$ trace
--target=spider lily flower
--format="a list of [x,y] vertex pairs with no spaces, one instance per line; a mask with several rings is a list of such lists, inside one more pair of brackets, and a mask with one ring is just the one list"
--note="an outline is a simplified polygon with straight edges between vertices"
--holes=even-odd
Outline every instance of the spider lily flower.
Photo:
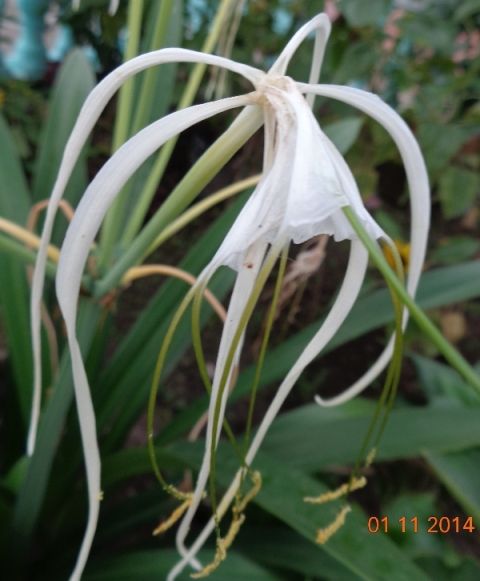
[[[219,347],[210,400],[205,453],[191,502],[178,530],[177,545],[182,559],[169,575],[173,580],[187,564],[201,570],[195,556],[233,500],[244,475],[243,468],[239,471],[210,521],[191,547],[187,549],[185,541],[193,518],[204,493],[219,437],[228,397],[228,385],[240,356],[245,328],[262,287],[282,250],[291,242],[300,243],[320,234],[330,234],[337,240],[351,239],[350,257],[344,279],[336,299],[323,324],[283,380],[256,433],[245,458],[246,466],[250,466],[267,430],[302,371],[321,351],[345,320],[359,293],[367,266],[368,254],[341,209],[350,208],[373,240],[387,237],[364,208],[354,179],[344,159],[320,128],[310,108],[316,95],[335,99],[356,107],[378,121],[392,136],[404,161],[411,197],[412,216],[411,237],[411,258],[407,287],[411,295],[415,293],[424,258],[429,219],[429,190],[425,167],[416,141],[406,125],[391,108],[374,95],[357,89],[316,84],[331,26],[323,13],[311,20],[296,33],[267,73],[225,58],[179,49],[163,49],[137,57],[121,66],[99,83],[86,100],[67,145],[48,208],[34,276],[32,294],[32,329],[34,350],[35,392],[33,418],[28,451],[33,452],[40,397],[40,304],[43,288],[47,247],[58,205],[79,154],[91,130],[110,98],[129,77],[152,66],[170,62],[198,62],[221,67],[241,75],[252,84],[252,91],[244,95],[193,106],[170,114],[140,131],[115,152],[94,178],[81,200],[69,227],[61,251],[56,282],[57,297],[66,325],[87,475],[89,512],[86,532],[72,578],[79,579],[87,559],[97,523],[100,497],[100,460],[96,435],[95,418],[88,381],[76,335],[77,306],[82,275],[90,249],[108,209],[126,182],[145,160],[170,138],[191,126],[216,114],[236,108],[247,108],[235,120],[234,127],[264,125],[265,141],[263,176],[212,259],[185,300],[186,305],[205,285],[222,264],[237,270],[237,274]],[[313,30],[316,35],[310,83],[299,83],[286,76],[287,66],[298,47]],[[323,404],[338,403],[356,395],[383,370],[393,353],[391,341],[379,359],[362,378],[333,401],[318,400]],[[235,521],[237,529],[243,521],[242,514]]]

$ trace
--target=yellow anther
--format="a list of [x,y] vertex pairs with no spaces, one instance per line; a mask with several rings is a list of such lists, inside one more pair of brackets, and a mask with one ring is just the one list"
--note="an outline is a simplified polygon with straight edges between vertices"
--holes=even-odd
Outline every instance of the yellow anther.
[[245,514],[236,514],[233,518],[227,534],[224,539],[224,545],[225,551],[231,546],[239,531],[245,520]]
[[100,490],[98,494],[98,497],[97,497],[99,501],[102,501],[104,498],[104,491]]
[[349,482],[342,485],[334,491],[328,491],[322,494],[317,497],[305,497],[303,501],[314,504],[323,504],[337,499],[351,492],[365,487],[367,483],[367,479],[363,476],[359,477],[355,477]]
[[345,505],[339,512],[336,517],[334,521],[326,527],[317,530],[316,542],[319,544],[325,544],[345,523],[346,518],[347,514],[351,511],[351,507],[349,505]]
[[167,493],[176,499],[183,502],[184,501],[191,500],[193,496],[191,492],[183,492],[177,489],[175,486],[171,485],[167,485],[164,489],[166,493]]
[[245,520],[245,515],[236,513],[233,518],[228,531],[225,537],[217,539],[217,543],[215,556],[212,562],[206,566],[199,572],[191,574],[191,577],[195,579],[207,577],[217,569],[221,563],[225,560],[228,550],[232,544]]
[[261,475],[259,471],[254,471],[250,473],[250,477],[253,484],[251,489],[243,498],[239,499],[233,509],[233,512],[239,514],[243,512],[248,504],[254,499],[260,490],[262,485],[262,480]]
[[376,448],[372,448],[368,454],[365,461],[365,466],[366,468],[371,466],[372,465],[374,461],[376,456],[377,450]]
[[202,569],[202,570],[197,572],[190,575],[191,578],[196,579],[203,578],[208,576],[217,569],[226,557],[226,550],[225,543],[224,539],[217,539],[217,546],[215,556],[213,561]]
[[156,536],[165,532],[179,520],[186,511],[190,505],[192,501],[191,497],[185,500],[184,500],[182,504],[175,509],[168,518],[160,523],[154,530],[152,534]]

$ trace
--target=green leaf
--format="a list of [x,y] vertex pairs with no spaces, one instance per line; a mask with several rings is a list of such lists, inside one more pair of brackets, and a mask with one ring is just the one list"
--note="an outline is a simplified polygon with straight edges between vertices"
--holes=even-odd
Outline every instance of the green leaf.
[[[437,307],[473,298],[480,296],[480,260],[438,269],[425,273],[421,279],[417,296],[419,304],[425,309]],[[390,297],[387,290],[377,290],[358,300],[345,322],[323,352],[325,354],[342,345],[392,321],[393,315]],[[272,383],[280,381],[287,373],[307,343],[318,329],[322,318],[270,351],[266,358],[260,388],[264,388]],[[174,440],[188,430],[208,406],[207,397],[199,399],[176,416],[175,421],[166,427],[158,440],[163,443]],[[251,366],[243,371],[229,400],[233,402],[248,394],[255,372],[255,367]]]
[[[422,557],[441,557],[449,548],[443,536],[428,533],[429,523],[429,517],[439,514],[439,510],[435,502],[435,497],[434,493],[415,494],[411,493],[402,493],[382,506],[381,515],[387,515],[388,521],[389,535],[395,540],[405,553],[414,559]],[[405,519],[402,530],[401,518]]]
[[464,236],[456,236],[441,240],[436,247],[432,249],[429,256],[431,261],[435,263],[444,265],[455,264],[471,259],[480,251],[480,241],[472,237]]
[[[275,458],[278,462],[287,464],[293,468],[312,473],[331,465],[351,464],[356,461],[362,439],[366,433],[372,416],[374,402],[351,402],[337,409],[321,408],[315,404],[307,405],[279,417],[272,426],[262,448],[264,452]],[[448,408],[432,406],[423,406],[418,408],[403,408],[392,411],[382,437],[377,456],[378,460],[389,460],[407,458],[420,455],[426,451],[439,452],[450,452],[463,450],[480,445],[480,408]]]
[[371,0],[367,3],[356,0],[340,0],[340,9],[346,18],[348,22],[352,27],[374,26],[382,25],[391,7],[391,4],[389,0]]
[[235,546],[255,561],[266,566],[302,575],[307,578],[320,578],[325,581],[352,581],[352,574],[348,569],[326,552],[321,550],[298,534],[277,522],[274,526],[266,527],[256,523],[248,529],[248,533],[238,538],[238,542]]
[[[84,575],[84,581],[158,581],[166,578],[169,571],[179,560],[178,554],[173,550],[158,549],[156,550],[136,552],[97,562],[88,567]],[[248,579],[259,581],[280,581],[284,578],[268,571],[232,550],[216,572],[211,574],[208,579],[220,581],[227,579],[231,581],[244,581]],[[212,557],[211,552],[203,551],[198,555],[206,565]],[[190,580],[190,573],[188,569],[177,578],[180,580]]]
[[[317,529],[326,526],[334,519],[339,507],[338,502],[322,506],[312,506],[303,501],[303,497],[320,494],[327,490],[323,484],[307,475],[292,468],[291,462],[282,463],[260,451],[253,466],[262,473],[262,489],[254,501],[259,506],[285,523],[314,544]],[[318,548],[337,560],[355,575],[364,579],[378,579],[401,580],[413,578],[419,581],[427,579],[420,569],[414,565],[386,535],[374,535],[368,532],[366,515],[354,505],[345,524],[328,542]],[[235,459],[225,447],[219,450],[218,461],[218,479],[224,487],[229,483],[229,475],[235,467]],[[181,451],[176,447],[179,457],[187,461],[193,466],[199,466],[202,449],[183,446]]]
[[439,399],[439,396],[443,396],[446,400],[447,406],[455,402],[467,406],[480,406],[480,398],[476,392],[463,380],[457,372],[448,366],[418,355],[411,354],[410,357],[415,365],[421,386],[423,390],[434,402]]
[[[130,332],[123,340],[99,381],[101,388],[99,403],[99,426],[114,421],[114,429],[108,436],[107,447],[123,437],[146,404],[153,370],[162,339],[175,307],[186,292],[187,286],[182,282],[171,280],[164,283],[145,309]],[[196,243],[179,266],[193,274],[198,274],[214,253],[244,201],[244,196],[233,203]],[[177,332],[169,354],[167,376],[191,344],[190,321],[188,315]],[[228,269],[223,269],[209,287],[221,301],[233,282],[233,273]],[[205,315],[210,313],[210,309],[205,309]],[[123,405],[128,400],[129,406]]]
[[472,516],[478,533],[480,525],[480,489],[478,485],[480,481],[480,449],[475,449],[449,454],[441,454],[431,451],[424,452],[424,456],[440,480],[462,507],[468,516]]
[[439,180],[439,196],[444,217],[447,219],[457,218],[464,215],[464,213],[474,205],[477,196],[480,192],[480,176],[475,172],[460,168],[454,167],[448,167]]
[[365,119],[358,117],[354,117],[352,116],[326,125],[323,129],[327,136],[333,141],[340,153],[345,154],[352,146],[355,142],[359,134]]
[[[23,422],[27,425],[30,405],[32,380],[31,361],[31,345],[28,331],[29,327],[29,308],[28,303],[29,289],[26,277],[26,271],[23,263],[18,261],[15,256],[0,253],[0,312],[7,341],[9,355],[16,387],[16,392]],[[0,114],[0,140],[2,151],[0,158],[0,216],[21,225],[26,224],[30,203],[30,197],[26,181],[12,136],[2,116]]]
[[417,136],[426,160],[430,175],[435,176],[447,165],[450,160],[458,151],[463,144],[476,132],[475,128],[451,124],[447,126],[443,124],[429,122],[420,124],[418,129]]
[[[42,412],[34,455],[29,460],[25,476],[20,486],[15,511],[12,532],[12,558],[18,568],[26,564],[24,558],[43,503],[50,475],[51,468],[64,426],[66,416],[73,398],[73,388],[71,378],[70,359],[68,353],[64,352],[61,360],[59,372],[51,397],[45,405]],[[79,309],[78,336],[82,350],[87,350],[94,335],[100,311],[97,305],[81,301]]]
[[[59,72],[50,101],[48,114],[40,141],[33,182],[33,196],[35,201],[48,198],[51,192],[61,161],[66,143],[77,118],[82,105],[95,83],[95,79],[91,68],[82,50],[76,48],[66,58]],[[75,204],[85,189],[87,180],[85,156],[82,155],[71,177],[64,196],[70,203]]]
[[[353,512],[349,514],[345,525],[324,546],[311,545],[319,554],[316,560],[312,550],[303,549],[302,553],[308,555],[311,562],[326,565],[331,558],[340,563],[330,573],[337,570],[341,572],[346,569],[360,578],[369,579],[385,578],[398,579],[405,579],[408,573],[416,579],[424,579],[422,572],[404,555],[386,535],[371,535],[367,529],[367,518],[359,509],[354,507]],[[282,521],[313,544],[317,529],[326,525],[334,518],[339,506],[333,503],[322,507],[313,507],[302,500],[305,496],[319,494],[327,488],[318,481],[295,469],[290,461],[280,462],[275,458],[260,451],[253,467],[261,471],[263,484],[260,492],[253,502]],[[203,442],[191,444],[180,442],[171,447],[167,453],[195,468],[199,466],[203,452]],[[218,454],[218,476],[220,484],[226,488],[234,471],[237,467],[236,460],[227,445],[221,445]],[[137,463],[138,474],[151,471],[145,450],[135,450],[135,454],[145,459],[145,464]],[[242,533],[248,534],[248,510],[247,521],[238,539],[238,545],[242,547]],[[263,558],[263,562],[279,565],[277,557],[272,556]],[[113,464],[106,460],[104,473],[108,479]],[[282,558],[285,568],[299,570],[298,565],[287,567],[286,560]],[[119,465],[120,458],[125,453],[120,451],[115,464]],[[335,581],[342,580],[343,576],[336,576]]]
[[455,12],[454,18],[456,22],[460,22],[480,12],[480,0],[463,0],[458,6]]

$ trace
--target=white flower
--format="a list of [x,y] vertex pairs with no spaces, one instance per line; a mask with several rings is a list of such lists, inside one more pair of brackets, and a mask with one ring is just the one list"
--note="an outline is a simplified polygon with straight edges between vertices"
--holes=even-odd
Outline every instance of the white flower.
[[[192,502],[178,530],[177,546],[183,558],[168,577],[173,580],[187,564],[200,568],[194,557],[214,528],[213,518],[189,550],[184,542],[208,479],[211,455],[217,444],[229,392],[224,387],[232,373],[232,360],[238,361],[246,322],[245,311],[254,307],[254,293],[259,291],[259,280],[274,263],[284,246],[291,241],[299,243],[326,232],[338,240],[352,240],[349,262],[344,280],[333,306],[321,327],[282,382],[254,438],[246,457],[247,464],[251,463],[270,425],[303,369],[316,357],[340,327],[358,296],[367,266],[367,252],[355,235],[341,208],[351,207],[372,238],[386,237],[364,207],[354,179],[343,158],[320,128],[310,109],[315,95],[334,98],[360,109],[382,124],[395,141],[404,161],[411,197],[412,216],[411,239],[411,261],[407,284],[410,295],[415,293],[424,258],[429,221],[429,192],[426,171],[417,143],[406,125],[393,110],[374,95],[353,88],[314,84],[319,74],[330,26],[326,15],[319,15],[308,23],[293,37],[268,73],[227,59],[180,49],[164,49],[140,56],[124,64],[104,79],[91,93],[84,105],[68,143],[49,205],[35,272],[32,295],[32,325],[35,365],[35,402],[29,449],[33,450],[39,401],[40,379],[40,303],[43,286],[47,246],[58,204],[79,154],[93,126],[112,95],[130,76],[151,66],[169,62],[200,62],[225,68],[241,75],[252,83],[252,93],[195,106],[168,115],[139,132],[120,148],[98,173],[83,196],[63,242],[56,283],[58,300],[66,325],[71,354],[76,397],[87,470],[89,509],[87,529],[72,579],[79,578],[86,562],[97,524],[100,489],[100,462],[89,385],[76,336],[77,305],[82,275],[91,246],[109,207],[126,182],[143,161],[173,136],[202,120],[233,108],[246,107],[234,123],[237,128],[248,126],[253,131],[262,122],[265,127],[264,175],[211,261],[200,276],[196,286],[205,286],[219,265],[228,265],[238,271],[219,348],[210,402],[206,447]],[[286,76],[287,67],[297,48],[312,31],[317,31],[310,84],[298,83]],[[392,353],[391,341],[380,358],[365,376],[332,403],[344,401],[359,392],[384,369]],[[240,480],[240,471],[219,506],[218,513],[223,514],[231,503]]]

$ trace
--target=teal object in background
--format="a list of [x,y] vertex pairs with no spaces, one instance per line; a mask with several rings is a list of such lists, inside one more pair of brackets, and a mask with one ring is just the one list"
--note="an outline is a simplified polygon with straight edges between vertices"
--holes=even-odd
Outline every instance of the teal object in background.
[[[6,74],[6,70],[3,62],[3,58],[0,52],[0,78],[4,77]],[[0,23],[3,16],[4,2],[4,0],[0,0]]]
[[47,57],[49,61],[56,62],[62,62],[68,53],[74,46],[74,39],[72,30],[70,26],[63,24],[59,25],[57,34],[54,45],[52,47],[48,52]]
[[12,51],[4,60],[4,65],[10,75],[15,78],[27,80],[35,80],[41,78],[45,71],[47,63],[46,50],[43,41],[43,34],[45,26],[45,21],[44,16],[49,4],[49,0],[17,0],[17,4],[21,28],[19,36]]

